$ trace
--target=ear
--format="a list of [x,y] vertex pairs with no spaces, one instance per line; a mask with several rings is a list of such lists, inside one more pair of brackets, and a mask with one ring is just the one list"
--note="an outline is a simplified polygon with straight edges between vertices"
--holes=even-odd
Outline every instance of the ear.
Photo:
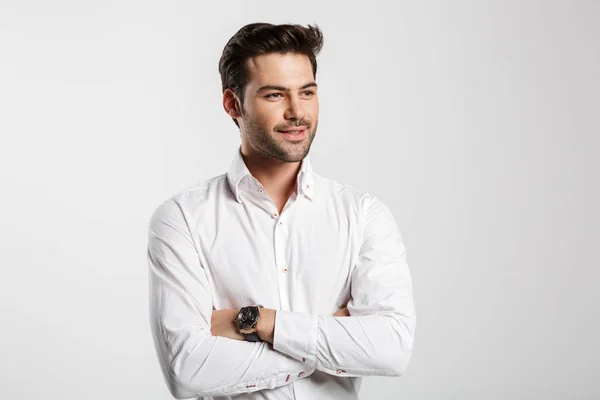
[[240,118],[241,114],[240,103],[238,98],[234,92],[230,89],[226,89],[223,94],[223,106],[225,111],[230,117],[235,118]]

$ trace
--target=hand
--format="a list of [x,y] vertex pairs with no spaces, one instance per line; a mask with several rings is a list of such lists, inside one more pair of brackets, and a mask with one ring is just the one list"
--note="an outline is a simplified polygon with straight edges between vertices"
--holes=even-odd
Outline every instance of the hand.
[[332,315],[335,316],[342,316],[346,317],[350,316],[350,314],[347,307],[344,307]]
[[256,327],[259,338],[264,341],[269,343],[273,343],[274,337],[274,330],[276,314],[276,310],[262,307],[264,308],[260,308],[260,318],[258,323]]
[[213,308],[211,319],[211,334],[214,336],[218,336],[227,337],[231,339],[244,341],[245,339],[243,335],[239,331],[235,322],[234,321],[239,311],[234,309],[214,310]]
[[[276,314],[276,310],[272,309],[264,308],[260,308],[260,319],[257,325],[257,334],[262,340],[266,342],[273,343],[274,337],[274,330]],[[333,316],[342,316],[349,317],[350,314],[347,307],[344,308],[336,312]]]

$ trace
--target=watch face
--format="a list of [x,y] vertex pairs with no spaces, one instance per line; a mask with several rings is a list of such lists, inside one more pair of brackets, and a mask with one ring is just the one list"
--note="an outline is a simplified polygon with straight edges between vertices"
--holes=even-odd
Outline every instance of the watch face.
[[252,306],[247,307],[243,307],[240,311],[238,316],[237,323],[239,329],[246,329],[251,328],[258,322],[260,315],[258,307]]

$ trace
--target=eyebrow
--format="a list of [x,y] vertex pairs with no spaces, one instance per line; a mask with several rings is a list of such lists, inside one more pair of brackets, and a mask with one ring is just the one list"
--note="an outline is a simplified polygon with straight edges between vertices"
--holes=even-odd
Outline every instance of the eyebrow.
[[[273,90],[284,91],[288,92],[292,89],[281,86],[273,85],[266,85],[259,88],[256,93],[259,93],[266,90]],[[304,85],[299,88],[301,90],[306,89],[310,87],[317,87],[319,86],[315,82],[311,82]]]

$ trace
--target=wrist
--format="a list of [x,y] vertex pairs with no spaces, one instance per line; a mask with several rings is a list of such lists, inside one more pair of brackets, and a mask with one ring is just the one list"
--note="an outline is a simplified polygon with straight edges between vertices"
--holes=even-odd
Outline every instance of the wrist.
[[236,327],[239,333],[244,337],[246,341],[255,342],[260,341],[264,341],[259,334],[259,326],[261,318],[261,311],[264,307],[261,305],[253,305],[251,306],[244,306],[237,312],[236,321]]
[[276,315],[276,310],[272,309],[262,308],[260,310],[260,318],[258,323],[256,327],[259,338],[264,341],[271,343],[273,342],[274,331],[274,327]]

